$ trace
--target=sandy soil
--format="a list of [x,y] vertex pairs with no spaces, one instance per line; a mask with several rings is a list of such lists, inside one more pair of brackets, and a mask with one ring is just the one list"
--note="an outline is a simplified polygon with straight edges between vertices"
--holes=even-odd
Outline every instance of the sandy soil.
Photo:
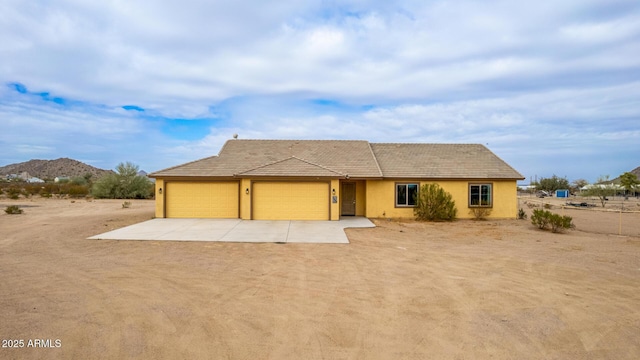
[[[24,215],[0,215],[0,340],[23,340],[25,348],[0,348],[1,359],[50,358],[233,359],[638,359],[640,350],[640,236],[613,236],[575,230],[563,235],[537,230],[527,221],[459,221],[452,223],[423,223],[376,220],[377,228],[347,230],[351,245],[208,243],[204,242],[94,241],[86,237],[153,217],[153,201],[134,201],[130,209],[121,208],[122,201],[40,200],[0,200],[1,210],[9,204],[24,204]],[[602,213],[576,212],[576,222],[589,223],[602,218]],[[44,339],[57,348],[28,348],[29,340]],[[631,223],[640,224],[640,215],[632,214]]]

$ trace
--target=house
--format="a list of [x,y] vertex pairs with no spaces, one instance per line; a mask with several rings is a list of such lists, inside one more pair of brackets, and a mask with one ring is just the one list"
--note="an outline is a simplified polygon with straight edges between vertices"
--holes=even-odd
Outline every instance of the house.
[[427,183],[437,183],[452,195],[458,209],[458,218],[471,218],[470,210],[475,207],[491,207],[490,218],[515,218],[517,213],[517,180],[524,180],[523,176],[485,147],[477,144],[421,144],[375,143],[359,140],[235,140],[228,140],[217,155],[155,172],[148,176],[156,179],[156,218],[231,218],[273,220],[278,219],[305,220],[339,220],[341,216],[364,216],[372,218],[412,218],[416,195],[421,185]]
[[45,181],[39,178],[35,177],[31,177],[26,181],[29,183],[44,183]]

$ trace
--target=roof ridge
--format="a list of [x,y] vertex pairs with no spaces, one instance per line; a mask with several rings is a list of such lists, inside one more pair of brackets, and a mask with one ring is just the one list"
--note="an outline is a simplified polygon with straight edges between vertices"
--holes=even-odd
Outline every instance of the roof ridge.
[[383,174],[383,173],[378,161],[377,157],[374,152],[372,147],[372,143],[368,142],[367,143],[368,147],[374,161],[379,174],[382,178]]
[[268,163],[249,169],[243,171],[233,175],[235,176],[243,174],[249,172],[253,171],[270,166],[289,160],[294,159],[301,161],[310,165],[318,167],[323,169],[340,175],[345,176],[346,175],[339,172],[322,165],[314,163],[304,159],[292,155],[292,156],[278,160]]
[[479,143],[452,143],[454,142],[448,143],[430,143],[410,142],[373,142],[369,144],[376,145],[474,145],[485,146]]

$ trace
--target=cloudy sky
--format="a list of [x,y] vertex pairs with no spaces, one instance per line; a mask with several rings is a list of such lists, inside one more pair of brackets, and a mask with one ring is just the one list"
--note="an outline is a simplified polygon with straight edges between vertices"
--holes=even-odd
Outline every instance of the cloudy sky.
[[113,169],[119,162],[132,161],[149,172],[215,154],[235,132],[242,138],[277,139],[362,139],[378,142],[483,143],[528,178],[557,175],[572,180],[583,178],[594,182],[599,175],[615,176],[640,166],[640,4],[637,0],[439,1],[362,1],[220,1],[198,0],[165,1],[127,0],[97,1],[73,0],[2,0],[0,10],[0,166],[32,159],[74,158],[100,168]]

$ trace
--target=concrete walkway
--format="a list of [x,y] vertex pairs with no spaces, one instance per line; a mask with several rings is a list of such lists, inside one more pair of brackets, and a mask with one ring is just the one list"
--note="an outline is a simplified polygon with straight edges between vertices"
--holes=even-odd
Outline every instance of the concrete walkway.
[[199,241],[276,243],[349,243],[344,230],[345,228],[368,227],[375,227],[374,223],[363,217],[347,217],[337,221],[278,221],[227,219],[166,219],[162,218],[154,219],[87,238],[94,240],[158,240],[181,241]]

